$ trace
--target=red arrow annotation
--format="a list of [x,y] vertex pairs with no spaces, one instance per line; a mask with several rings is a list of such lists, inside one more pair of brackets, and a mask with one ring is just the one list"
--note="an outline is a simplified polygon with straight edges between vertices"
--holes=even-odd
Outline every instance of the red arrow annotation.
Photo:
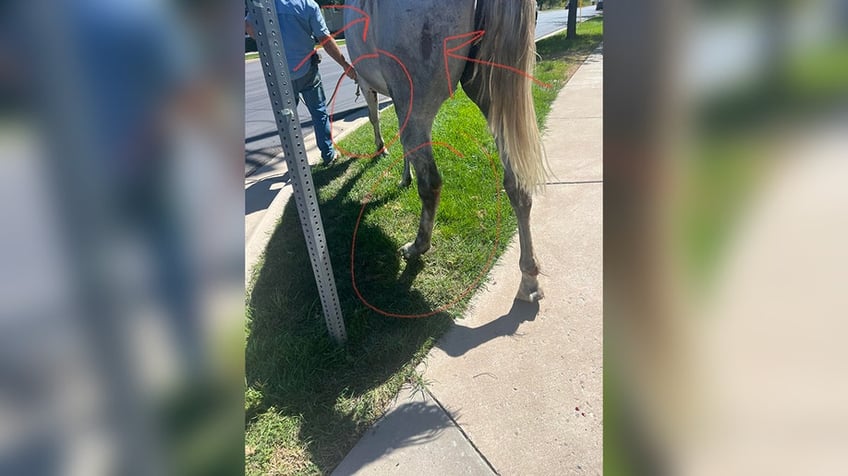
[[412,113],[414,98],[414,86],[412,78],[408,70],[401,60],[394,55],[384,50],[376,49],[377,53],[368,54],[364,54],[354,59],[352,64],[339,78],[337,82],[331,99],[329,115],[332,123],[332,119],[335,111],[336,98],[341,82],[347,78],[346,74],[349,68],[354,68],[356,64],[365,59],[377,59],[382,55],[394,60],[403,71],[407,79],[409,86],[409,101],[406,114],[401,124],[398,117],[399,127],[397,134],[387,143],[380,149],[371,154],[358,154],[344,149],[334,140],[332,125],[330,129],[330,138],[335,148],[343,154],[353,157],[370,159],[389,149],[401,136],[408,124]]
[[[358,23],[364,23],[362,38],[363,42],[365,42],[367,38],[367,34],[370,27],[370,16],[364,11],[356,7],[344,5],[334,5],[332,6],[322,6],[323,9],[338,9],[345,8],[353,10],[362,15],[362,17],[352,21],[339,30],[324,38],[320,43],[321,47],[324,47],[330,40]],[[313,55],[317,54],[317,50],[313,49],[310,53],[297,64],[293,70],[296,71],[302,67]]]
[[[552,88],[551,84],[542,81],[526,72],[514,67],[498,63],[477,59],[455,53],[470,43],[477,41],[485,35],[484,29],[448,37],[443,40],[444,59],[450,96],[454,95],[453,81],[450,74],[448,58],[454,58],[508,70],[530,79],[541,87]],[[320,7],[326,9],[351,9],[363,16],[352,21],[320,42],[322,47],[332,39],[357,24],[364,23],[362,38],[363,42],[366,41],[371,22],[370,15],[361,9],[347,5],[332,5]],[[317,50],[313,50],[296,65],[293,71],[299,70],[313,55],[317,54]],[[465,39],[465,41],[453,47],[447,46],[450,41]]]
[[[485,30],[480,30],[472,32],[453,36],[445,38],[443,42],[444,52],[444,59],[449,89],[451,97],[454,95],[453,83],[450,73],[448,62],[448,58],[454,58],[508,70],[530,79],[540,86],[547,88],[551,88],[552,86],[517,68],[506,65],[464,56],[456,53],[461,48],[482,38],[485,34]],[[448,41],[458,40],[462,40],[465,39],[465,41],[453,47],[448,46]]]

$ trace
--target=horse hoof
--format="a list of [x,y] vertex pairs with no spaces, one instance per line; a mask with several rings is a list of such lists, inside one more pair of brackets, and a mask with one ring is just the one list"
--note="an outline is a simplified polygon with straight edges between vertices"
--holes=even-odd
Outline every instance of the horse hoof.
[[414,242],[410,242],[401,247],[399,251],[405,260],[409,261],[418,259],[424,252],[415,247]]
[[539,301],[544,298],[544,293],[539,288],[535,291],[529,292],[520,289],[516,295],[516,299],[527,302],[531,303],[535,303]]
[[532,304],[533,303],[537,302],[544,298],[544,294],[540,289],[535,292],[530,293],[529,300]]
[[405,188],[409,187],[411,183],[411,179],[403,179],[398,183],[398,187],[401,188]]
[[543,299],[544,294],[539,286],[537,278],[533,275],[523,274],[521,282],[518,291],[516,295],[516,299],[532,303],[535,303]]

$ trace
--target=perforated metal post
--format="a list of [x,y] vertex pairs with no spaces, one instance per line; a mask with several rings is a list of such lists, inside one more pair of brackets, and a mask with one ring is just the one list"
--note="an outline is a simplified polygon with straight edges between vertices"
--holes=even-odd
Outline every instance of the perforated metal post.
[[340,306],[317,197],[302,138],[296,107],[295,97],[290,78],[288,64],[283,47],[274,0],[246,0],[252,21],[263,70],[293,188],[293,193],[296,203],[329,333],[340,344],[345,342],[347,337]]

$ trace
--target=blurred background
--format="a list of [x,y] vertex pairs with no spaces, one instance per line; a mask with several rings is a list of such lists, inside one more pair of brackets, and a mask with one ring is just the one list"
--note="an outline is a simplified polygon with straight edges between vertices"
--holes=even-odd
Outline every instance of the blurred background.
[[626,2],[613,0],[605,5],[605,426],[605,473],[610,474],[837,474],[844,471],[848,458],[842,449],[848,441],[848,361],[845,292],[848,281],[848,74],[848,6],[843,0],[719,1],[661,1]]
[[243,467],[243,147],[243,2],[179,0],[109,0],[10,1],[0,4],[0,171],[0,422],[0,474],[237,474]]

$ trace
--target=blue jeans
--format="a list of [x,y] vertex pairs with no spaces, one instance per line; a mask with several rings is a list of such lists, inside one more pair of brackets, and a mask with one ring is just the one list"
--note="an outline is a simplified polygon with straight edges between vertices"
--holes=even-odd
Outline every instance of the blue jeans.
[[317,144],[324,162],[334,159],[335,153],[331,138],[330,121],[327,111],[326,100],[317,64],[313,62],[309,71],[305,76],[292,80],[292,85],[295,92],[295,98],[298,105],[301,95],[311,115]]

